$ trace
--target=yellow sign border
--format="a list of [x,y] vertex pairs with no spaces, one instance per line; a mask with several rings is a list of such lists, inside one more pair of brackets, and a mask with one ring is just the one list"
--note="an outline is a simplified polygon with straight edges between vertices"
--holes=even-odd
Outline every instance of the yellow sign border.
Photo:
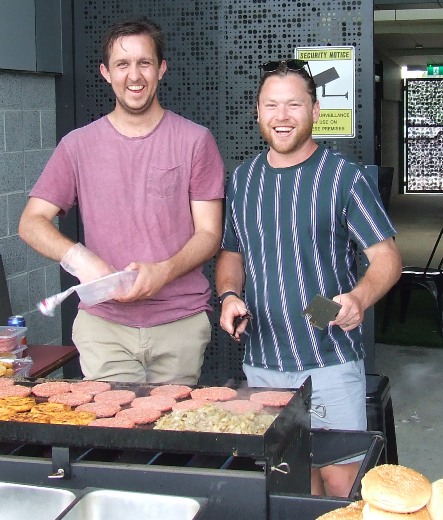
[[295,48],[294,56],[299,59],[310,62],[324,62],[351,61],[353,65],[352,70],[353,108],[322,109],[320,104],[320,117],[318,122],[313,126],[313,138],[328,138],[332,137],[341,138],[355,138],[355,48],[352,46],[321,46],[319,47],[305,47]]

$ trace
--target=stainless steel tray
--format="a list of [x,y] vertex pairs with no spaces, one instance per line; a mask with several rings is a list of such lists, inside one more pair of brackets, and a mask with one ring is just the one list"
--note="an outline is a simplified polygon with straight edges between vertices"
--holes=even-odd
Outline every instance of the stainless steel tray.
[[56,520],[120,520],[124,518],[158,520],[172,519],[177,520],[194,520],[207,500],[167,495],[99,489],[86,492],[77,498],[65,512],[58,516]]
[[39,520],[53,520],[76,499],[76,495],[70,491],[63,489],[0,482],[0,496],[1,512],[0,516],[2,520],[22,520],[26,519]]

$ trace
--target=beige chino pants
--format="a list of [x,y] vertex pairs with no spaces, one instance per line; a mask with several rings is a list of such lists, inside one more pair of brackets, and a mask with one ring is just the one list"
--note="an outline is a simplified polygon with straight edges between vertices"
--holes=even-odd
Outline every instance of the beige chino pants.
[[80,364],[85,379],[93,380],[97,379],[111,381],[161,383],[172,383],[194,385],[198,383],[204,358],[204,352],[211,338],[211,327],[206,311],[171,323],[145,328],[130,327],[112,322],[90,314],[80,309],[73,325],[73,340],[80,354]]

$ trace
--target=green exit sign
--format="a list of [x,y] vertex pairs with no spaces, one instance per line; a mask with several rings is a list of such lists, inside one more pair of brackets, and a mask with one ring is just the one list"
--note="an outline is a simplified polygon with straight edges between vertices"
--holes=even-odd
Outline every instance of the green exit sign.
[[428,64],[427,67],[427,74],[430,75],[443,75],[443,65],[434,65]]

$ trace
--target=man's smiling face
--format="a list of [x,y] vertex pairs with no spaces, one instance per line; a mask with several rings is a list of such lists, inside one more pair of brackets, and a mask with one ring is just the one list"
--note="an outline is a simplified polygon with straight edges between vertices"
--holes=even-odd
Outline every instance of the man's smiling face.
[[166,70],[166,62],[158,63],[154,41],[149,35],[141,34],[121,37],[113,44],[109,58],[109,69],[102,64],[100,70],[104,78],[111,84],[117,100],[117,108],[132,114],[142,114],[148,111],[156,97],[158,85]]
[[284,155],[294,153],[301,149],[305,143],[311,140],[313,123],[317,121],[319,116],[319,102],[313,104],[306,87],[305,79],[296,74],[289,73],[284,76],[270,75],[264,82],[259,97],[257,105],[258,120],[261,134],[273,151]]

